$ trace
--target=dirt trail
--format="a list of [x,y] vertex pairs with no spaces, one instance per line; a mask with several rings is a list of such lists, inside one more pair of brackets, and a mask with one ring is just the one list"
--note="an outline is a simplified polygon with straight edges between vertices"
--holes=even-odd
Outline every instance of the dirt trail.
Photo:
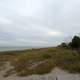
[[[4,75],[6,70],[0,71],[0,80],[80,80],[80,74],[71,74],[65,71],[58,68],[56,68],[52,70],[53,71],[48,74],[42,75],[33,75],[25,77],[19,77],[15,75],[14,74],[9,76],[10,77],[5,77],[4,79],[3,75]],[[7,65],[8,69],[12,67],[10,66],[8,62]],[[38,63],[41,64],[41,63],[42,62]]]

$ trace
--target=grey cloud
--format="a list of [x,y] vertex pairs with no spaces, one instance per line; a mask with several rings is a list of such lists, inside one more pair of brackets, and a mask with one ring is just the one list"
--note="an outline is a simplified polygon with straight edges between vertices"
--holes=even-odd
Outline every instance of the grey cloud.
[[[5,46],[9,45],[10,46],[19,46],[17,45],[24,46],[52,46],[56,45],[61,42],[67,37],[80,32],[80,9],[79,11],[80,5],[80,1],[78,0],[45,0],[0,0],[0,33],[0,45],[3,46],[3,45]],[[62,35],[56,36],[53,35],[54,33],[51,34],[51,36],[47,34],[50,32],[54,31],[58,31],[62,33]]]

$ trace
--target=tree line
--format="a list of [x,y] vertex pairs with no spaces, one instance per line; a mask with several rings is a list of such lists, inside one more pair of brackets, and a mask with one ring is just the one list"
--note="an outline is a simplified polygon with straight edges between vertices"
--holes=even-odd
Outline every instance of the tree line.
[[80,48],[80,36],[74,36],[70,42],[68,43],[64,43],[66,42],[61,43],[61,45],[59,46],[63,47],[76,48]]

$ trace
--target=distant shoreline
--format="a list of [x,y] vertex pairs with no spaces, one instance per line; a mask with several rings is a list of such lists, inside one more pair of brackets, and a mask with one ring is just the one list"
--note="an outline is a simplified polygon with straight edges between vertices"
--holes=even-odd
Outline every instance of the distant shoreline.
[[4,48],[0,48],[0,52],[11,51],[19,51],[24,50],[31,49],[33,48],[20,48],[12,47],[10,48],[6,47]]
[[[0,52],[5,52],[5,51],[22,51],[22,50],[29,50],[29,49],[40,49],[40,48],[49,48],[49,47],[52,47],[52,46],[48,46],[48,47],[0,47]],[[54,46],[53,46],[54,47]]]

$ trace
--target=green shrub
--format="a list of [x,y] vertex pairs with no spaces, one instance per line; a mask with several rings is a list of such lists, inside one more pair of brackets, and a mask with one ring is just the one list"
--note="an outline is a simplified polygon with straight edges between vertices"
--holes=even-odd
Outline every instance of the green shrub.
[[43,58],[47,59],[51,58],[51,55],[47,54],[43,54]]
[[74,36],[71,43],[70,44],[72,48],[80,48],[80,37],[76,36]]

